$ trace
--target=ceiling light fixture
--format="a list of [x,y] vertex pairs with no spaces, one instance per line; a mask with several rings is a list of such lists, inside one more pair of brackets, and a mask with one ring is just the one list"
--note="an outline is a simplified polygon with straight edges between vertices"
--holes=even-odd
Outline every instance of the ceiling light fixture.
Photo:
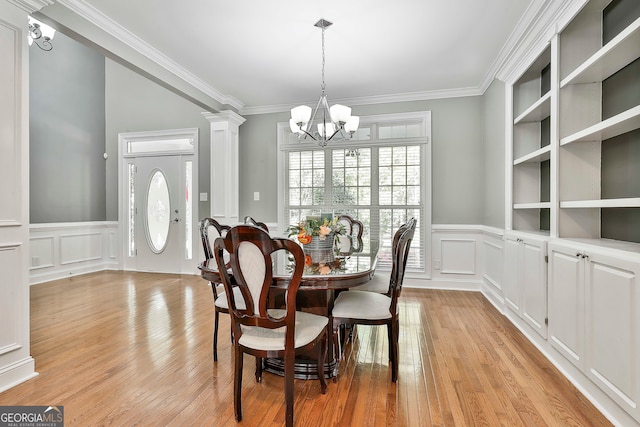
[[[310,137],[317,142],[319,146],[324,148],[330,140],[342,140],[349,139],[359,127],[359,116],[351,116],[351,108],[338,104],[329,107],[325,90],[325,29],[333,24],[321,18],[314,26],[321,28],[322,32],[322,77],[321,94],[313,114],[311,107],[304,105],[293,108],[291,112],[290,127],[293,133],[297,134],[299,139],[304,139]],[[316,129],[312,126],[317,119],[318,123]]]
[[53,46],[51,42],[55,34],[55,29],[34,19],[33,17],[29,16],[28,39],[29,47],[34,43],[41,49],[45,51],[49,51],[52,50]]

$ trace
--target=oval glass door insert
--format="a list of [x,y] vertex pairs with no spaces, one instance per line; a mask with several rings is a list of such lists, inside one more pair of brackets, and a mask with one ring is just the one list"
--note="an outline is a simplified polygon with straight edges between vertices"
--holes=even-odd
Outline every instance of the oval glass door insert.
[[146,229],[149,245],[151,250],[156,253],[160,253],[165,249],[169,232],[170,220],[170,202],[168,185],[164,174],[160,170],[156,170],[152,175],[149,184],[147,194],[147,214]]

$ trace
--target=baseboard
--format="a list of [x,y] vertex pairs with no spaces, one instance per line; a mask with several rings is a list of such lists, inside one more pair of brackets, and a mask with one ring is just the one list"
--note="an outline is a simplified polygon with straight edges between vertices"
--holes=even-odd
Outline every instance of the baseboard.
[[481,283],[476,280],[466,280],[431,279],[409,278],[405,278],[403,282],[403,287],[407,288],[424,289],[452,290],[463,291],[480,291],[481,287]]
[[0,371],[0,393],[39,375],[35,370],[35,361],[30,355],[29,357],[6,367]]
[[504,310],[505,304],[503,296],[499,293],[497,291],[493,286],[483,281],[480,291],[485,298],[502,314],[505,314]]
[[68,278],[86,274],[109,270],[119,270],[119,267],[118,263],[99,263],[101,264],[87,265],[81,267],[65,270],[58,270],[49,272],[42,274],[30,274],[30,285],[33,285],[46,282]]

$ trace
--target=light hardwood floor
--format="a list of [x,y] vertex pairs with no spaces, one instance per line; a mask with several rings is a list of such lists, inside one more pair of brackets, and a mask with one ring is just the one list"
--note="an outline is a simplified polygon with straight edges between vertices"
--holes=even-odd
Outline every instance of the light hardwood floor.
[[[218,363],[212,362],[212,291],[201,277],[120,272],[102,272],[31,286],[31,350],[39,376],[0,394],[0,405],[63,405],[67,426],[119,425],[234,426],[232,390],[232,354],[229,337],[229,316],[222,314]],[[329,382],[327,395],[321,395],[318,381],[295,380],[295,419],[298,426],[603,426],[611,424],[492,306],[479,293],[404,289],[401,299],[400,367],[398,384],[390,383],[386,329],[359,326],[352,344],[347,345],[337,383]],[[283,378],[265,372],[262,383],[256,383],[253,376],[254,363],[245,355],[242,426],[278,426],[284,424]]]

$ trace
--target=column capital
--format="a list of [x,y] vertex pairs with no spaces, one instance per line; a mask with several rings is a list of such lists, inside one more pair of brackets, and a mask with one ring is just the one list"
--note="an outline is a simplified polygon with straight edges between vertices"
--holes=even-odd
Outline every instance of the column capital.
[[231,110],[225,110],[217,113],[203,112],[202,114],[209,122],[214,123],[226,122],[234,125],[239,126],[244,123],[246,119],[238,114]]

